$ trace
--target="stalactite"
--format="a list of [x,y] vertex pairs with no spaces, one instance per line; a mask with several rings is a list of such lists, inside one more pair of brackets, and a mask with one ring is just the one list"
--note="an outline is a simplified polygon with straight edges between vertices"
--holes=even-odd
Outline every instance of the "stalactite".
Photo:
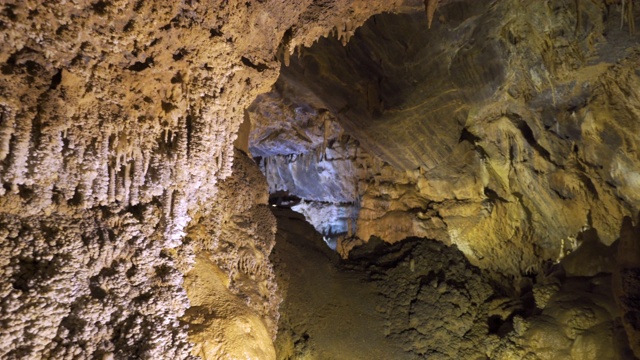
[[125,197],[124,184],[124,166],[120,166],[113,169],[114,174],[115,178],[114,177],[115,195],[114,200],[120,202],[118,203],[124,204]]
[[428,21],[428,28],[430,29],[432,24],[433,18],[438,6],[439,0],[424,0],[425,8],[426,13]]
[[217,170],[218,172],[221,168],[222,170],[223,155],[219,152],[218,152],[215,157],[216,172]]
[[[78,159],[74,163],[72,171],[83,175],[77,178],[77,191],[81,194],[82,198],[81,206],[84,208],[88,208],[94,206],[94,182],[98,174],[97,169],[99,165],[96,159],[96,155],[97,151],[95,147],[95,139],[90,146],[81,146],[77,144],[73,129],[69,132],[67,132],[67,138],[69,142],[69,148],[73,148]],[[70,157],[68,154],[64,154],[64,158],[65,164]],[[68,164],[66,168],[71,168]]]
[[620,30],[622,30],[624,25],[625,17],[625,10],[626,0],[621,0],[621,13],[620,26]]
[[340,39],[343,46],[346,46],[347,44],[350,40],[354,33],[354,29],[355,27],[352,21],[351,20],[348,20],[344,21],[340,29],[342,30],[338,32],[338,38]]
[[163,218],[168,226],[170,225],[171,219],[173,200],[173,190],[171,189],[165,189],[162,201],[163,214]]
[[166,234],[167,234],[167,243],[164,245],[171,248],[179,246],[184,235],[183,231],[190,219],[187,214],[188,208],[188,200],[183,191],[179,190],[175,190],[171,192],[170,200],[168,198],[169,205],[169,209]]
[[29,152],[31,144],[32,123],[33,119],[30,115],[22,114],[16,118],[15,144],[12,150],[10,150],[11,155],[11,164],[8,173],[8,177],[11,181],[12,191],[17,193],[17,185],[23,184],[25,181],[25,176],[27,172],[27,165],[29,157]]
[[108,191],[108,196],[107,201],[110,203],[114,202],[116,198],[116,172],[114,167],[108,167],[109,174]]
[[574,35],[578,35],[580,29],[582,25],[582,12],[580,0],[575,0],[576,18],[576,23],[574,33]]
[[5,107],[0,107],[0,161],[4,161],[9,154],[10,148],[10,141],[14,131],[15,123],[15,116],[13,112],[9,108]]
[[328,148],[328,141],[331,134],[331,121],[328,116],[328,112],[324,114],[323,125],[323,142],[322,147],[324,152],[326,153],[326,149]]
[[140,189],[144,182],[144,163],[143,156],[140,150],[136,149],[132,157],[132,168],[133,166],[132,175],[131,186],[129,194],[129,200],[131,205],[136,205],[139,203],[140,195]]
[[[102,129],[103,134],[102,139],[98,140],[99,144],[99,148],[95,163],[98,164],[98,172],[96,179],[95,193],[97,201],[102,204],[106,204],[109,200],[109,194],[111,174],[109,167],[109,139],[111,135],[109,129]],[[87,165],[87,167],[95,166],[90,162]]]
[[178,126],[179,132],[176,133],[177,139],[176,143],[177,156],[178,164],[180,165],[184,164],[187,160],[188,145],[188,130],[187,126],[186,117],[183,116],[178,119]]
[[141,179],[141,184],[144,183],[148,173],[151,161],[151,155],[149,151],[145,150],[142,152],[143,162],[142,172]]
[[131,172],[132,162],[134,161],[128,161],[125,165],[125,169],[123,179],[123,202],[125,205],[129,205],[130,201],[131,185],[132,181],[131,180]]
[[627,5],[627,9],[626,13],[627,17],[627,21],[629,25],[629,35],[633,35],[635,31],[635,22],[633,10],[633,0],[626,0],[628,1]]
[[291,51],[290,47],[290,43],[286,43],[283,50],[284,65],[288,67],[290,64]]
[[[55,182],[61,182],[59,178],[68,178],[64,183],[68,184],[74,194],[76,190],[78,182],[78,178],[82,178],[82,174],[74,173],[69,173],[67,168],[65,169],[64,164],[63,152],[64,146],[63,137],[64,139],[64,132],[54,130],[48,138],[49,146],[47,146],[46,151],[49,152],[49,156],[44,161],[45,165],[40,169],[64,169],[68,171],[61,171],[56,180],[51,180],[49,174],[41,174],[42,178],[41,183],[46,184],[43,191],[47,192],[41,198],[49,200],[52,196],[52,192]],[[49,181],[45,179],[49,177]]]

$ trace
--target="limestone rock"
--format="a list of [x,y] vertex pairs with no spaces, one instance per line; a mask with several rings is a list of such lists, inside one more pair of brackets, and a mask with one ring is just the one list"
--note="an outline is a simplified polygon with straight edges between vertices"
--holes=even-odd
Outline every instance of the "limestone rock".
[[482,335],[486,329],[486,322],[477,320],[483,313],[479,306],[490,296],[490,287],[482,281],[477,270],[470,266],[460,252],[433,241],[413,239],[388,248],[381,242],[381,249],[358,250],[357,260],[348,264],[340,263],[335,253],[331,252],[310,225],[286,210],[277,210],[279,230],[272,259],[283,294],[278,338],[276,344],[279,359],[296,358],[335,358],[366,359],[375,358],[416,359],[428,356],[438,358],[468,358],[474,354],[483,354]]
[[[331,1],[331,11],[321,11],[309,1],[197,2],[111,0],[107,1],[9,1],[0,4],[0,221],[2,293],[0,357],[10,359],[191,358],[186,327],[177,320],[190,305],[181,281],[194,263],[196,246],[185,237],[190,222],[215,209],[219,181],[230,176],[234,155],[233,144],[245,110],[257,95],[268,91],[278,76],[280,64],[275,56],[281,44],[308,44],[348,21],[350,31],[374,13],[404,7],[402,0],[380,3],[345,0]],[[254,267],[266,263],[267,242],[262,249],[249,251],[237,267],[259,273]],[[250,309],[275,320],[275,300],[257,305],[255,297]],[[263,224],[269,234],[269,216],[258,208],[239,215],[267,219]],[[212,232],[201,237],[216,243],[222,227],[217,224]],[[271,287],[262,296],[275,299]],[[243,230],[249,232],[261,226],[254,224]],[[268,335],[273,335],[273,324],[266,326]]]
[[[375,15],[356,30],[348,45],[330,37],[290,58],[291,65],[282,69],[278,89],[302,89],[300,97],[281,91],[282,102],[300,104],[304,98],[317,111],[328,109],[348,134],[356,138],[363,152],[383,165],[376,168],[364,166],[356,175],[358,219],[353,229],[360,241],[367,242],[372,235],[393,243],[409,236],[425,236],[458,246],[473,263],[495,273],[518,277],[539,272],[546,261],[558,261],[579,246],[573,240],[587,231],[595,232],[599,243],[606,248],[617,239],[622,218],[639,212],[634,195],[639,192],[635,171],[640,165],[635,155],[638,109],[637,39],[620,30],[616,5],[566,1],[536,2],[500,1],[491,6],[481,2],[458,1],[440,4],[431,30],[423,13]],[[351,176],[325,179],[319,176],[326,169],[296,161],[295,166],[276,166],[278,176],[269,182],[295,184],[280,188],[318,187],[322,179],[330,191],[314,199],[334,203],[341,189],[355,182]]]
[[276,210],[279,228],[274,252],[271,256],[284,297],[276,344],[277,358],[338,358],[361,359],[375,358],[418,359],[425,357],[439,359],[479,358],[500,359],[623,359],[632,358],[623,327],[618,321],[619,314],[611,288],[611,275],[601,274],[591,277],[570,277],[549,273],[534,288],[517,295],[505,296],[484,272],[470,264],[456,247],[425,239],[412,238],[390,245],[378,239],[351,250],[351,259],[347,262],[341,261],[323,244],[320,236],[298,215],[287,210]]
[[[319,252],[333,260],[321,267],[336,278],[314,277],[329,288],[337,278],[340,305],[362,306],[372,323],[388,317],[387,333],[376,333],[359,320],[346,325],[356,333],[405,356],[519,358],[622,358],[638,354],[637,315],[637,251],[630,221],[640,211],[638,36],[631,31],[640,8],[631,1],[496,1],[446,0],[426,4],[419,0],[168,1],[99,0],[58,1],[8,0],[0,5],[0,149],[0,324],[0,357],[10,359],[85,359],[154,358],[193,359],[194,355],[273,358],[279,296],[269,255],[273,246],[274,222],[267,205],[267,186],[250,159],[235,152],[233,144],[270,158],[269,183],[318,203],[305,209],[321,230],[336,224],[345,236],[335,240],[343,256],[359,257],[356,245],[382,238],[390,248],[355,266],[362,277],[344,277],[334,253]],[[336,337],[307,333],[292,323],[278,347],[291,356],[318,352],[309,344],[334,342]],[[585,277],[558,280],[558,291],[541,281],[550,263],[559,263],[571,274]],[[372,314],[379,293],[385,293],[404,315]],[[333,348],[377,358],[372,349],[344,337]],[[322,313],[334,320],[343,318],[329,298],[323,298]],[[444,243],[401,241],[412,236],[427,237]],[[449,324],[427,305],[440,306],[443,315],[456,316]],[[509,297],[489,300],[491,289],[507,293]],[[412,293],[388,284],[396,276]],[[432,333],[422,319],[438,324]],[[358,288],[359,280],[381,277]],[[247,133],[246,125],[256,125],[253,135]],[[236,134],[244,121],[242,140]]]

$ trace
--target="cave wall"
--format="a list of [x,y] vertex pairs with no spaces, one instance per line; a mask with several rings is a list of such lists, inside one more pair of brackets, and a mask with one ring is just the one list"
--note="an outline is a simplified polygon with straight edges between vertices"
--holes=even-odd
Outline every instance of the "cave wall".
[[[189,306],[180,320],[188,325],[190,342],[194,344],[193,352],[204,359],[220,357],[274,359],[273,340],[276,336],[279,313],[280,298],[271,263],[267,260],[274,245],[275,221],[269,209],[267,183],[257,165],[243,152],[236,149],[232,175],[219,183],[215,204],[204,205],[193,218],[186,230],[185,244],[192,244],[195,264],[181,269],[184,276],[183,286],[190,301]],[[186,249],[182,248],[177,252],[184,253]]]
[[[394,1],[373,4],[366,1],[183,1],[4,1],[0,9],[0,216],[2,325],[0,358],[189,358],[192,345],[187,340],[187,326],[178,321],[194,298],[185,292],[184,276],[203,255],[205,246],[185,239],[190,222],[216,205],[218,182],[232,174],[233,144],[246,107],[259,94],[267,91],[279,73],[278,50],[292,51],[298,44],[307,44],[336,27],[347,33],[374,13],[414,6],[410,2]],[[243,309],[265,321],[268,336],[273,335],[274,301],[264,309],[246,303]],[[202,263],[217,265],[228,279],[238,265],[238,259],[209,256]],[[210,233],[196,240],[216,241],[222,226],[216,223]],[[268,247],[250,252],[250,257],[263,254]],[[233,297],[244,292],[230,287]],[[215,272],[215,266],[195,266]],[[248,237],[247,242],[253,245],[257,238]]]
[[[640,9],[615,2],[557,0],[550,2],[455,2],[440,4],[430,30],[424,13],[380,14],[369,19],[346,44],[332,36],[290,58],[290,66],[284,67],[275,89],[288,107],[300,107],[305,101],[317,113],[328,110],[348,135],[355,137],[360,152],[382,161],[381,165],[352,160],[353,172],[359,179],[357,186],[358,220],[353,227],[357,240],[344,238],[344,250],[375,235],[393,243],[409,236],[424,236],[457,245],[474,264],[517,281],[524,274],[538,273],[545,261],[557,261],[580,246],[581,233],[596,231],[600,242],[608,247],[618,238],[623,217],[638,214],[638,120],[638,35],[632,31],[629,17],[637,17]],[[276,170],[267,170],[271,184],[281,184],[309,200],[335,202],[312,182],[317,165],[291,155],[288,159],[276,159]],[[328,163],[321,165],[321,173],[348,166]],[[291,89],[299,89],[303,96],[291,96]],[[309,184],[305,191],[297,191],[301,184]],[[306,134],[311,127],[296,131]]]
[[[334,176],[324,183],[343,182],[342,187],[357,191],[351,214],[357,213],[357,220],[330,245],[348,259],[353,248],[378,237],[391,244],[415,235],[457,246],[471,263],[487,272],[494,288],[522,295],[533,291],[539,313],[533,317],[511,319],[512,332],[502,334],[491,358],[534,357],[544,358],[633,357],[628,349],[611,354],[606,348],[625,347],[626,336],[637,355],[637,317],[633,315],[637,290],[638,253],[633,240],[632,221],[638,213],[638,146],[640,37],[632,26],[640,11],[631,2],[603,1],[559,1],[541,2],[497,1],[440,3],[430,30],[423,14],[379,14],[368,20],[347,43],[331,36],[290,58],[266,103],[277,119],[298,109],[325,116],[327,110],[344,131],[329,133],[330,140],[319,143],[320,121],[301,121],[295,130],[253,140],[288,141],[285,153],[269,154],[263,169],[272,187],[289,191],[305,199],[297,208],[325,236],[328,217],[341,224],[346,223],[340,202],[335,200],[341,186],[326,186],[316,180],[324,174],[351,172],[346,181]],[[320,155],[339,151],[343,134],[352,135],[359,157],[349,157],[350,164],[328,161]],[[551,264],[559,264],[571,279],[551,280],[545,278]],[[257,98],[249,118],[259,118],[265,103]],[[272,133],[273,126],[257,120],[258,127]],[[553,338],[564,339],[546,348],[543,344]]]
[[[537,359],[614,360],[635,358],[629,348],[612,287],[615,281],[611,274],[602,272],[592,276],[567,276],[558,265],[538,277],[538,282],[521,296],[512,296],[498,291],[488,273],[472,265],[457,247],[422,238],[410,238],[391,244],[375,239],[352,250],[349,261],[343,261],[323,244],[322,237],[298,214],[286,209],[276,209],[275,213],[278,224],[275,247],[271,257],[283,297],[276,349],[278,359],[332,358],[365,359]],[[623,231],[637,231],[631,228]]]
[[[628,35],[628,15],[621,28],[619,3],[608,1],[472,2],[468,12],[461,1],[442,2],[429,34],[424,19],[411,14],[399,29],[455,41],[423,41],[395,45],[378,32],[365,33],[372,41],[364,49],[355,41],[358,27],[372,15],[388,11],[420,13],[425,9],[422,1],[307,0],[285,1],[8,1],[0,5],[0,243],[1,357],[6,358],[191,358],[191,354],[234,353],[233,340],[222,347],[206,342],[238,324],[212,321],[209,317],[219,304],[229,304],[225,320],[238,314],[261,334],[259,339],[239,337],[236,343],[262,344],[274,334],[278,297],[273,295],[273,273],[266,259],[273,237],[273,219],[264,211],[265,201],[257,195],[234,204],[232,195],[257,187],[232,177],[236,133],[251,102],[277,80],[281,60],[294,89],[310,85],[287,71],[316,76],[336,73],[354,81],[355,86],[328,94],[312,94],[358,141],[365,151],[389,164],[365,167],[356,192],[367,206],[354,229],[367,241],[371,233],[399,237],[424,235],[458,245],[475,265],[515,277],[532,270],[543,260],[559,256],[565,243],[588,226],[607,245],[615,239],[623,216],[638,212],[637,170],[638,64],[637,35]],[[396,52],[388,68],[351,63],[384,44]],[[294,54],[313,59],[312,44],[322,36],[328,58],[317,60],[305,74]],[[412,58],[429,60],[419,64],[420,77],[384,76],[385,71],[403,71],[402,62]],[[405,152],[396,145],[377,143],[378,138],[399,141],[407,134],[422,134]],[[434,110],[427,124],[410,112],[413,107]],[[238,174],[264,183],[243,160]],[[269,345],[255,348],[261,356],[273,357]],[[421,95],[447,93],[423,105]],[[201,288],[222,294],[217,298],[203,298]],[[316,85],[340,87],[330,76]],[[405,120],[391,116],[398,110],[409,111]],[[264,219],[260,227],[245,220],[253,217]],[[366,72],[382,74],[376,79],[363,79]],[[623,282],[620,291],[629,295],[629,282]],[[219,183],[227,177],[231,182],[226,191]],[[211,288],[202,287],[201,279],[211,279]],[[467,169],[455,163],[456,158],[470,164]],[[457,184],[458,172],[470,175]],[[416,82],[418,91],[402,90]],[[498,64],[479,69],[477,63]],[[398,119],[397,128],[384,130]],[[309,138],[320,145],[320,135]]]

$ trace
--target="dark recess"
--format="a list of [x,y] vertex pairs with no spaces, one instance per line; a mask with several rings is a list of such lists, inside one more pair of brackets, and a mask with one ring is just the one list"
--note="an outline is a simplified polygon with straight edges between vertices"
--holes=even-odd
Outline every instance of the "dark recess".
[[62,70],[58,70],[58,71],[52,78],[52,80],[49,88],[52,90],[55,90],[61,82],[62,78]]
[[138,72],[142,71],[152,66],[154,60],[152,57],[148,57],[144,62],[137,62],[127,68],[128,70]]
[[110,6],[110,3],[103,1],[99,1],[92,5],[92,9],[99,15],[105,15],[107,12],[107,7]]
[[244,65],[252,68],[257,70],[258,72],[262,72],[269,68],[268,67],[268,66],[264,64],[260,63],[256,65],[247,58],[243,56],[242,58],[241,56],[241,61]]

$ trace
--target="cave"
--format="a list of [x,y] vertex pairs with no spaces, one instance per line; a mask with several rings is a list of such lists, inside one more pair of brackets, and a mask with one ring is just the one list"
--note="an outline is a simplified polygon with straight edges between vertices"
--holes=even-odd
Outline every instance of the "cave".
[[640,358],[640,34],[634,26],[640,7],[632,0],[257,0],[239,1],[101,0],[73,1],[7,0],[0,5],[0,229],[0,359],[261,359],[436,359],[623,360]]

